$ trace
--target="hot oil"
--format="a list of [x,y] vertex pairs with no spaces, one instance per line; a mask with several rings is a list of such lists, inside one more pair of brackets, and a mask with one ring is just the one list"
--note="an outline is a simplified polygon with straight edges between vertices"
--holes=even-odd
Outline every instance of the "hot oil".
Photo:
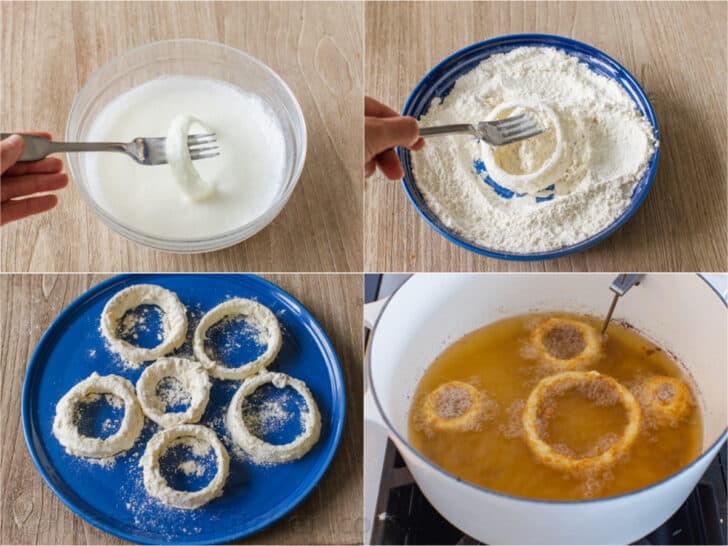
[[[543,319],[554,316],[581,320],[600,330],[600,320],[590,317],[559,313],[521,315],[490,324],[467,335],[450,346],[431,364],[418,385],[409,417],[409,438],[414,446],[437,465],[463,479],[496,491],[530,498],[570,500],[610,496],[641,488],[671,475],[694,460],[701,452],[703,427],[698,405],[694,406],[686,419],[675,427],[655,427],[645,418],[638,437],[626,456],[609,469],[588,474],[575,474],[550,468],[533,455],[524,441],[521,415],[530,392],[541,379],[559,371],[538,361],[536,350],[529,343],[529,334]],[[627,420],[622,404],[590,399],[578,390],[571,390],[549,401],[549,418],[542,424],[542,437],[560,451],[579,457],[602,452],[621,434]],[[611,376],[636,394],[643,379],[655,375],[673,376],[689,383],[685,373],[666,352],[630,328],[611,322],[605,339],[602,358],[586,368]],[[498,406],[494,416],[490,413],[476,430],[440,432],[424,426],[420,410],[425,396],[441,384],[453,380],[468,382],[484,392]]]

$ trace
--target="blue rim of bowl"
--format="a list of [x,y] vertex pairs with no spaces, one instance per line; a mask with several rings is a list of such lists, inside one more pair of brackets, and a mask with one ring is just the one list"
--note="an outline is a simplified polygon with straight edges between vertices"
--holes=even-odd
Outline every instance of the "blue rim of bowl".
[[[25,442],[34,464],[45,483],[53,492],[72,512],[97,528],[113,536],[133,542],[144,543],[140,537],[120,531],[104,523],[83,508],[79,508],[54,482],[40,462],[32,441],[30,428],[29,405],[32,373],[41,348],[55,334],[54,329],[55,324],[62,321],[84,303],[91,292],[95,294],[120,281],[141,277],[155,276],[152,274],[139,274],[127,273],[114,276],[95,285],[81,294],[62,310],[47,328],[35,348],[27,366],[23,384],[21,400],[21,418]],[[333,439],[332,447],[324,459],[319,471],[315,474],[306,488],[280,512],[263,521],[255,527],[241,532],[233,532],[216,538],[217,543],[226,543],[252,536],[280,520],[297,507],[314,489],[328,470],[333,459],[338,450],[346,419],[346,393],[343,372],[340,361],[328,336],[314,316],[299,301],[286,291],[269,281],[257,275],[248,274],[243,276],[251,277],[262,285],[267,286],[290,305],[300,309],[305,318],[315,326],[319,339],[339,374],[341,382],[339,407],[335,409],[341,412],[341,417],[332,431]],[[184,274],[163,274],[159,276],[186,275]],[[196,542],[185,542],[192,545]]]
[[[617,82],[630,96],[651,124],[656,141],[660,139],[659,129],[653,107],[644,90],[632,74],[613,58],[588,44],[560,36],[544,34],[514,34],[494,38],[475,43],[452,54],[441,61],[425,75],[410,94],[401,115],[420,117],[413,114],[416,102],[444,78],[437,75],[445,69],[447,76],[459,67],[461,59],[472,53],[496,47],[511,46],[506,49],[531,46],[552,47],[569,53],[575,51],[589,56],[608,66],[622,77]],[[660,149],[658,144],[643,176],[637,183],[629,205],[614,222],[598,233],[578,243],[551,251],[530,253],[510,252],[492,249],[469,241],[450,228],[446,227],[427,205],[414,180],[410,159],[410,151],[404,148],[396,149],[405,174],[401,182],[410,201],[422,218],[434,229],[449,241],[474,253],[498,259],[513,261],[531,261],[552,259],[582,251],[604,240],[628,221],[641,205],[649,192],[657,169]],[[422,113],[426,112],[431,102],[438,96],[433,94]],[[628,82],[632,88],[625,88],[623,81]],[[477,61],[482,62],[490,54]]]

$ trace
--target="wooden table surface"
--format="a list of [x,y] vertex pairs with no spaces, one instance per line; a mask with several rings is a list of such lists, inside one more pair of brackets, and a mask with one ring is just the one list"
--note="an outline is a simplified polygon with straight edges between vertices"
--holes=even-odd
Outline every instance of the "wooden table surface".
[[726,42],[727,2],[592,2],[371,3],[365,7],[366,93],[400,111],[409,93],[431,67],[448,55],[472,43],[500,35],[529,32],[557,34],[584,41],[614,57],[638,79],[653,102],[661,132],[661,154],[654,185],[639,211],[621,230],[593,248],[573,256],[542,262],[508,262],[479,257],[448,242],[423,221],[408,201],[399,183],[386,182],[379,174],[365,181],[365,269],[371,271],[483,271],[496,270],[625,271],[719,271],[728,269],[726,158]]
[[[49,489],[31,461],[23,436],[20,414],[21,390],[27,363],[42,334],[63,308],[79,295],[106,277],[90,275],[2,275],[0,279],[0,299],[4,306],[0,321],[0,447],[0,544],[117,544],[121,541],[97,529],[72,513]],[[362,418],[362,283],[360,275],[265,275],[268,279],[287,290],[312,312],[329,336],[342,363],[347,389],[347,421],[338,451],[327,473],[306,500],[280,522],[249,539],[250,543],[279,544],[353,544],[362,542]]]
[[196,38],[217,41],[243,50],[267,64],[285,80],[301,104],[308,130],[308,148],[304,172],[289,202],[272,224],[253,238],[234,247],[201,255],[178,255],[151,250],[131,242],[106,227],[85,204],[73,184],[60,193],[60,205],[52,212],[3,227],[0,269],[12,272],[208,271],[362,271],[362,165],[363,133],[362,72],[363,10],[361,3],[129,2],[2,2],[0,13],[3,76],[0,85],[0,118],[3,131],[44,130],[62,139],[73,98],[94,71],[114,57],[130,49],[153,41],[176,38]]

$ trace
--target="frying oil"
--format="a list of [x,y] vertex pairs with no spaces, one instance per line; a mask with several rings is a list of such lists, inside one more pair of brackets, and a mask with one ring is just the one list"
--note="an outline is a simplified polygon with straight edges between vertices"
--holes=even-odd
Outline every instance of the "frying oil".
[[[553,469],[545,465],[530,451],[525,442],[521,418],[529,393],[541,379],[559,371],[540,362],[529,340],[530,332],[543,320],[550,317],[572,318],[588,323],[599,331],[600,323],[597,318],[563,313],[521,315],[495,322],[468,334],[445,349],[428,368],[417,387],[409,417],[409,438],[413,445],[434,463],[462,479],[496,491],[529,498],[571,500],[610,496],[641,488],[668,477],[694,460],[701,452],[703,426],[698,404],[694,405],[686,419],[675,427],[655,427],[645,417],[638,437],[626,456],[605,471],[577,474]],[[574,389],[549,402],[552,411],[542,430],[544,440],[578,457],[605,449],[621,434],[627,422],[625,409],[618,403],[598,404]],[[673,376],[689,384],[687,376],[668,353],[629,327],[612,322],[603,341],[602,358],[586,368],[611,376],[635,393],[645,379],[655,375]],[[470,382],[497,404],[497,409],[475,431],[437,432],[423,425],[420,409],[425,396],[438,386],[452,380]]]

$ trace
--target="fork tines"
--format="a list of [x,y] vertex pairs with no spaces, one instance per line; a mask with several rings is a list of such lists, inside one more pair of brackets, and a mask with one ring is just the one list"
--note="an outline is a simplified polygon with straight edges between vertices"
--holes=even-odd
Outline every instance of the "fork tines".
[[219,147],[216,142],[216,134],[212,133],[207,134],[197,134],[189,135],[187,140],[191,159],[193,160],[209,158],[217,156],[220,154]]
[[536,136],[544,131],[536,119],[526,113],[522,113],[512,117],[499,120],[495,120],[489,123],[497,128],[501,136],[504,140],[504,144],[513,142]]

